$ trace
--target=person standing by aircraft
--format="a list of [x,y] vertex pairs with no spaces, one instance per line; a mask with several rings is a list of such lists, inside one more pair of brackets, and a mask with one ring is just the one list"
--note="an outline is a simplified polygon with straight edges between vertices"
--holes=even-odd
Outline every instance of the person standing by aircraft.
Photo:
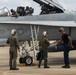
[[70,64],[69,57],[70,45],[73,49],[74,47],[73,46],[71,37],[64,31],[64,28],[60,28],[59,31],[60,32],[62,36],[61,39],[53,43],[62,42],[63,43],[64,49],[64,61],[65,65],[61,67],[64,68],[70,68]]
[[9,60],[10,70],[19,70],[16,66],[17,54],[17,48],[20,53],[19,43],[18,39],[16,35],[16,30],[14,29],[12,30],[11,31],[11,35],[7,40],[7,44],[10,44],[10,48],[9,52],[10,58]]
[[40,68],[42,60],[44,60],[44,68],[49,68],[51,67],[47,66],[47,56],[48,58],[47,51],[48,53],[47,48],[50,44],[47,38],[48,33],[45,31],[42,33],[42,37],[39,42],[40,49],[41,57],[40,56],[38,67]]

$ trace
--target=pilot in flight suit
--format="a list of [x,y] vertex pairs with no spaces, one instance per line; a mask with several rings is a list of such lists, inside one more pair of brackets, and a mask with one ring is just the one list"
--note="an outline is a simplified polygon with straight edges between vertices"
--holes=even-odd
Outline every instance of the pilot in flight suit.
[[16,30],[14,28],[11,32],[11,36],[8,38],[7,43],[8,44],[10,45],[9,53],[10,57],[9,61],[10,69],[11,70],[19,70],[16,66],[17,54],[17,49],[18,49],[20,53],[19,43],[18,39],[16,35]]
[[44,61],[44,68],[51,68],[47,66],[47,56],[48,58],[47,52],[48,54],[47,48],[50,44],[47,38],[47,32],[45,31],[41,34],[43,35],[39,42],[40,49],[41,57],[40,57],[38,66],[40,69],[40,66],[43,59]]

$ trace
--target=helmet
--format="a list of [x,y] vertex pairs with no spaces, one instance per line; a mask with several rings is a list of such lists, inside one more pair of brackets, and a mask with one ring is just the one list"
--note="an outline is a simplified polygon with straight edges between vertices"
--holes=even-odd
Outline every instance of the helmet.
[[16,30],[14,29],[12,29],[11,32],[12,35],[16,33]]
[[45,36],[48,34],[45,30],[43,33],[44,37]]

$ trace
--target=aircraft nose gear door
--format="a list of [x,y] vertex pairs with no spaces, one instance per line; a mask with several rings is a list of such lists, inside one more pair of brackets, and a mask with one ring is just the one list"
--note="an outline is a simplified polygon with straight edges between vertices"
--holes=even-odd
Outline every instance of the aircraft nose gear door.
[[[38,42],[38,38],[39,26],[31,25],[30,26],[31,30],[32,42],[33,51],[34,55],[34,59],[36,59],[36,49],[39,50]],[[34,45],[35,42],[34,41],[36,40],[36,47],[35,44]]]

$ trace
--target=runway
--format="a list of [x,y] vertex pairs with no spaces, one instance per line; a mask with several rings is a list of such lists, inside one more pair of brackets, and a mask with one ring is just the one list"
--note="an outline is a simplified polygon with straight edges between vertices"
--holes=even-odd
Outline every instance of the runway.
[[[10,72],[9,67],[9,47],[1,47],[0,50],[0,75],[76,75],[76,51],[71,51],[70,54],[70,60],[71,68],[69,69],[63,69],[60,67],[64,65],[63,56],[63,52],[49,53],[48,56],[49,57],[48,60],[48,64],[50,67],[50,69],[44,69],[43,66],[43,62],[41,68],[39,68],[36,66],[27,66],[23,67],[19,66],[19,63],[17,59],[17,62],[19,70],[17,71],[13,71],[11,70]],[[39,62],[36,61],[35,63],[37,64]],[[33,55],[33,53],[30,54]]]

